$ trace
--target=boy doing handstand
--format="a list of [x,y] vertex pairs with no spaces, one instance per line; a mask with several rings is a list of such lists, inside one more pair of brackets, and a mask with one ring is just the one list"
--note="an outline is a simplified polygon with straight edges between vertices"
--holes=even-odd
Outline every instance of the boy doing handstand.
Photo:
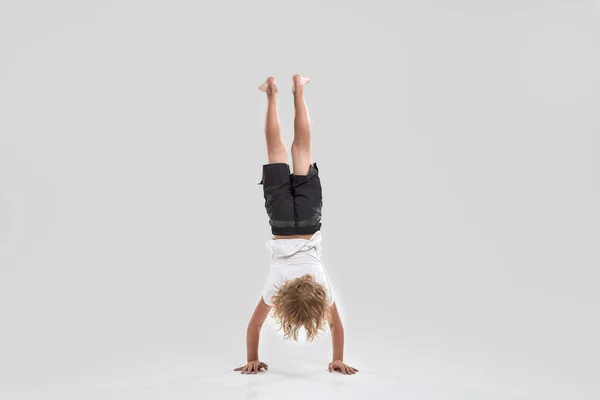
[[267,94],[265,131],[268,159],[268,164],[263,166],[262,182],[266,209],[273,237],[266,243],[271,252],[271,267],[262,295],[247,327],[247,364],[234,370],[245,374],[255,374],[269,367],[259,360],[258,352],[260,332],[265,319],[271,311],[284,333],[284,337],[298,340],[298,332],[301,327],[305,329],[308,341],[314,340],[329,326],[332,335],[333,355],[328,371],[338,371],[344,374],[353,374],[359,371],[343,362],[344,330],[336,305],[328,276],[321,260],[321,225],[322,191],[317,165],[311,161],[311,130],[308,112],[304,97],[304,86],[311,80],[295,74],[292,87],[295,108],[294,139],[291,147],[293,172],[289,168],[286,148],[281,137],[277,103],[277,88],[274,77],[270,77],[258,88]]

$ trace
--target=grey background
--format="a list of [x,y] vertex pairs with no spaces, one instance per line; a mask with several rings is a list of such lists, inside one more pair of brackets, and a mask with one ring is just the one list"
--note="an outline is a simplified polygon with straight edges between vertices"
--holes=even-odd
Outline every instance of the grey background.
[[[280,390],[291,396],[348,397],[382,389],[378,397],[447,398],[455,391],[471,398],[597,399],[600,394],[598,327],[599,207],[600,10],[596,0],[300,2],[84,1],[1,1],[0,10],[0,397],[7,399],[54,398],[137,399],[131,390],[183,379],[187,384],[150,390],[138,398],[266,398]],[[268,226],[258,179],[266,158],[263,138],[264,96],[255,89],[269,74],[278,77],[281,119],[286,142],[291,144],[293,120],[291,77],[295,72],[314,78],[305,91],[313,125],[314,157],[320,167],[324,190],[324,257],[346,329],[346,361],[362,372],[346,379],[297,371],[326,369],[330,356],[330,336],[314,344],[284,342],[271,322],[263,330],[261,358],[272,366],[269,374],[243,379],[228,371],[245,362],[245,328],[268,272]],[[411,393],[408,381],[422,386]]]

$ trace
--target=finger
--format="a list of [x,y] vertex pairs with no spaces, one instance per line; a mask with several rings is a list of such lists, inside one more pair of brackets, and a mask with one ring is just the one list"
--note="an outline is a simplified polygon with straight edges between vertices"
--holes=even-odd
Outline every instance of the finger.
[[254,374],[258,373],[258,364],[254,364],[253,367],[253,372]]
[[235,371],[242,371],[240,370],[244,367],[238,367],[233,370]]
[[332,364],[330,363],[328,368],[330,373],[331,371],[332,373],[333,367],[332,369]]
[[268,370],[268,365],[264,363],[262,365],[265,370]]
[[352,368],[355,372],[359,372],[359,370],[357,369],[352,367]]
[[248,365],[244,366],[244,367],[241,372],[242,374],[246,374],[248,369]]
[[348,366],[344,365],[344,368],[346,372],[346,374],[350,375],[353,373],[350,370],[350,368]]
[[342,374],[346,375],[346,372],[343,364],[339,366],[340,370],[342,373]]

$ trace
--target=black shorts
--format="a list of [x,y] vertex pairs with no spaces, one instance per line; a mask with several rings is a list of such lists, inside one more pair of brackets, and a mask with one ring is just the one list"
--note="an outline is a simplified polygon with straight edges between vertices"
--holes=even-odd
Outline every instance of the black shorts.
[[313,234],[321,229],[322,190],[316,162],[311,165],[308,174],[303,176],[291,174],[289,165],[285,163],[264,164],[262,179],[259,184],[263,186],[266,210],[269,218],[272,234],[285,236],[294,235]]

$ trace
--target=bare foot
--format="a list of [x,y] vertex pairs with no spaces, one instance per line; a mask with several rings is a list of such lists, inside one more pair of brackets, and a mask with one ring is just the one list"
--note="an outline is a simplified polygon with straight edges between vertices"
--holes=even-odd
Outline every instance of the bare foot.
[[268,95],[271,95],[277,93],[277,87],[275,83],[275,78],[273,77],[268,77],[264,83],[260,85],[258,89],[263,92],[264,92]]
[[297,91],[302,91],[305,85],[311,81],[311,79],[297,74],[293,76],[292,80],[293,80],[292,92],[294,93]]

